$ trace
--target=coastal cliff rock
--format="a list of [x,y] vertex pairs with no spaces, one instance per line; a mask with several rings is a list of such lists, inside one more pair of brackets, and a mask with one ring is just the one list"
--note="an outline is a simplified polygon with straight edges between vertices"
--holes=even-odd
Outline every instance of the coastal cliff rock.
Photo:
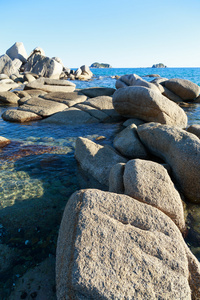
[[96,62],[92,64],[91,64],[90,68],[112,68],[110,64],[104,63],[100,63]]
[[172,170],[173,175],[177,181],[183,193],[188,200],[195,203],[200,203],[200,195],[199,191],[200,183],[200,142],[199,138],[194,135],[183,130],[172,126],[167,125],[163,125],[156,123],[148,123],[150,124],[139,125],[137,129],[139,136],[145,146],[154,154],[164,159],[170,166]]
[[168,66],[166,66],[162,63],[157,63],[159,64],[155,64],[151,67],[154,68],[166,68]]
[[159,123],[172,125],[180,127],[187,127],[187,117],[185,113],[178,105],[162,95],[159,91],[156,91],[145,87],[139,86],[121,88],[116,91],[113,96],[113,104],[116,111],[120,114],[128,117],[132,117],[141,119],[145,121],[152,122],[159,122]]
[[200,267],[198,262],[189,251],[178,228],[167,216],[157,209],[149,205],[140,202],[128,196],[92,189],[75,192],[70,198],[66,206],[61,223],[57,245],[56,272],[57,300],[73,298],[78,299],[156,299],[160,298],[167,299],[199,299],[200,287]]

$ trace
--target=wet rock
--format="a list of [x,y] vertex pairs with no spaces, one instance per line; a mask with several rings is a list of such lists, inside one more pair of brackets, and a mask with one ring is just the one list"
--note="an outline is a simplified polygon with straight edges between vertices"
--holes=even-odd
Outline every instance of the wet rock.
[[66,80],[60,80],[45,78],[42,77],[32,82],[25,85],[25,90],[33,89],[37,89],[42,90],[48,92],[73,92],[75,89],[75,84],[72,83]]
[[117,163],[125,163],[127,160],[115,152],[114,148],[107,146],[102,146],[93,142],[89,139],[80,137],[76,140],[75,153],[75,157],[83,170],[87,172],[102,184],[108,187],[109,183],[109,174],[112,167],[114,165]]
[[171,126],[167,125],[163,125],[155,123],[150,123],[148,124],[140,125],[137,129],[140,138],[146,147],[154,154],[164,159],[170,166],[172,170],[173,175],[177,181],[183,193],[188,200],[196,203],[200,203],[200,196],[199,192],[200,182],[200,139],[193,134],[189,133],[184,130]]
[[155,299],[160,298],[167,299],[198,299],[200,290],[199,263],[190,253],[177,226],[167,216],[157,209],[149,205],[140,202],[128,196],[92,189],[90,190],[83,190],[73,194],[69,200],[64,212],[60,228],[57,246],[56,269],[57,300],[72,298],[77,299]]
[[165,97],[158,91],[158,92],[151,89],[139,86],[133,86],[135,87],[130,87],[119,89],[114,93],[113,98],[113,104],[116,111],[120,114],[125,116],[137,118],[150,122],[155,122],[172,125],[180,127],[186,127],[187,123],[187,117],[184,111],[175,103],[171,101]]
[[14,261],[19,254],[17,250],[10,247],[4,244],[0,244],[0,275],[2,276],[4,272],[6,272],[10,269],[12,268],[13,264]]
[[0,136],[0,148],[2,148],[9,144],[10,144],[11,141],[8,139],[4,137]]
[[34,113],[26,111],[10,109],[6,111],[2,114],[2,116],[3,120],[13,122],[18,122],[20,123],[34,121],[34,120],[38,120],[42,119],[42,117]]
[[22,277],[18,279],[13,290],[10,295],[8,300],[25,299],[51,300],[56,300],[55,285],[55,257],[51,256],[37,266],[31,269],[25,273]]

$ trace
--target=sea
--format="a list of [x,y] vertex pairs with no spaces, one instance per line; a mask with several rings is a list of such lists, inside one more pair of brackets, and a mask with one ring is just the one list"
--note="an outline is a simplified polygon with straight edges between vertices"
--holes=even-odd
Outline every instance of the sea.
[[[86,137],[103,145],[108,144],[112,145],[113,138],[122,128],[120,123],[72,126],[64,126],[42,123],[38,121],[23,124],[6,122],[0,116],[0,135],[11,140],[11,144],[0,150],[0,254],[7,263],[0,272],[0,299],[7,299],[17,285],[20,278],[29,270],[50,256],[55,257],[57,236],[64,208],[71,194],[81,188],[90,186],[88,179],[81,174],[74,157],[75,143],[78,136]],[[180,78],[192,81],[200,86],[200,68],[119,68],[97,69],[91,69],[94,75],[91,81],[74,81],[77,89],[92,87],[110,87],[115,88],[116,76],[121,76],[127,74],[136,74],[148,81],[154,80],[149,75],[156,74],[165,78]],[[188,227],[187,243],[196,256],[200,261],[200,206],[184,203]],[[188,124],[200,124],[200,104],[192,104],[184,108],[188,116]],[[0,104],[0,115],[12,106]]]

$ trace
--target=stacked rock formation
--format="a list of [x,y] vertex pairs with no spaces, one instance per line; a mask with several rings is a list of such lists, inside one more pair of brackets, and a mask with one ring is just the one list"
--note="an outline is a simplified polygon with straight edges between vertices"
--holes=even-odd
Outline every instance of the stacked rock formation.
[[173,102],[166,94],[177,100],[184,101],[192,101],[199,95],[199,87],[185,80],[175,79],[162,81],[163,89],[159,87],[161,83],[149,83],[143,80],[136,75],[124,75],[116,83],[118,90],[113,93],[113,105],[118,114],[129,119],[124,124],[125,128],[113,139],[113,148],[109,146],[102,146],[85,138],[77,138],[75,156],[81,168],[102,185],[102,189],[91,189],[81,190],[73,194],[67,203],[63,216],[58,239],[56,264],[57,300],[67,299],[200,299],[200,264],[188,247],[183,238],[187,233],[183,207],[183,200],[200,203],[199,195],[200,185],[200,139],[191,132],[198,133],[198,127],[191,128],[186,131],[187,123],[187,116],[179,105]]
[[51,58],[46,56],[44,50],[39,47],[37,47],[33,50],[29,56],[28,56],[24,46],[22,42],[17,42],[8,49],[4,55],[0,56],[0,73],[1,77],[0,86],[0,92],[7,91],[19,87],[22,83],[25,84],[31,82],[40,77],[55,79],[59,79],[66,80],[64,79],[79,80],[90,80],[93,75],[88,66],[84,65],[76,70],[71,70],[65,67],[64,66],[60,58],[56,57]]

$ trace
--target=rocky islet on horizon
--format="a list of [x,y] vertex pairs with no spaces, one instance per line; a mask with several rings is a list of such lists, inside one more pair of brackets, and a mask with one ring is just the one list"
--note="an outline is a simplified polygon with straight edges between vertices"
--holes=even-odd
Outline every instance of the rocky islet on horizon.
[[[190,251],[183,238],[187,233],[187,227],[185,223],[183,200],[199,204],[200,173],[200,151],[199,128],[195,124],[187,129],[187,116],[181,107],[182,103],[195,102],[199,95],[199,86],[187,80],[158,78],[148,82],[135,74],[121,76],[116,82],[116,89],[104,88],[92,88],[76,90],[76,85],[65,79],[55,78],[61,69],[59,59],[48,60],[38,47],[27,59],[23,51],[11,53],[12,48],[8,52],[10,60],[4,57],[5,63],[0,75],[0,102],[16,105],[18,109],[8,109],[2,116],[5,121],[24,122],[41,119],[41,127],[43,122],[59,124],[93,124],[103,122],[123,122],[123,130],[113,139],[113,147],[103,146],[88,139],[80,137],[76,141],[75,158],[80,166],[90,178],[94,178],[98,184],[98,189],[77,190],[70,198],[64,212],[59,233],[56,258],[56,268],[57,300],[70,298],[83,299],[200,299],[200,263]],[[19,57],[22,64],[28,64],[29,73],[23,75],[27,82],[23,91],[1,91],[1,81],[8,80],[15,66],[19,66]],[[10,299],[21,298],[21,284],[13,291]],[[1,144],[4,148],[10,141],[2,137]],[[36,292],[44,295],[45,286]],[[47,299],[55,299],[53,292]],[[36,75],[37,69],[42,73]],[[44,68],[40,69],[40,63]]]

